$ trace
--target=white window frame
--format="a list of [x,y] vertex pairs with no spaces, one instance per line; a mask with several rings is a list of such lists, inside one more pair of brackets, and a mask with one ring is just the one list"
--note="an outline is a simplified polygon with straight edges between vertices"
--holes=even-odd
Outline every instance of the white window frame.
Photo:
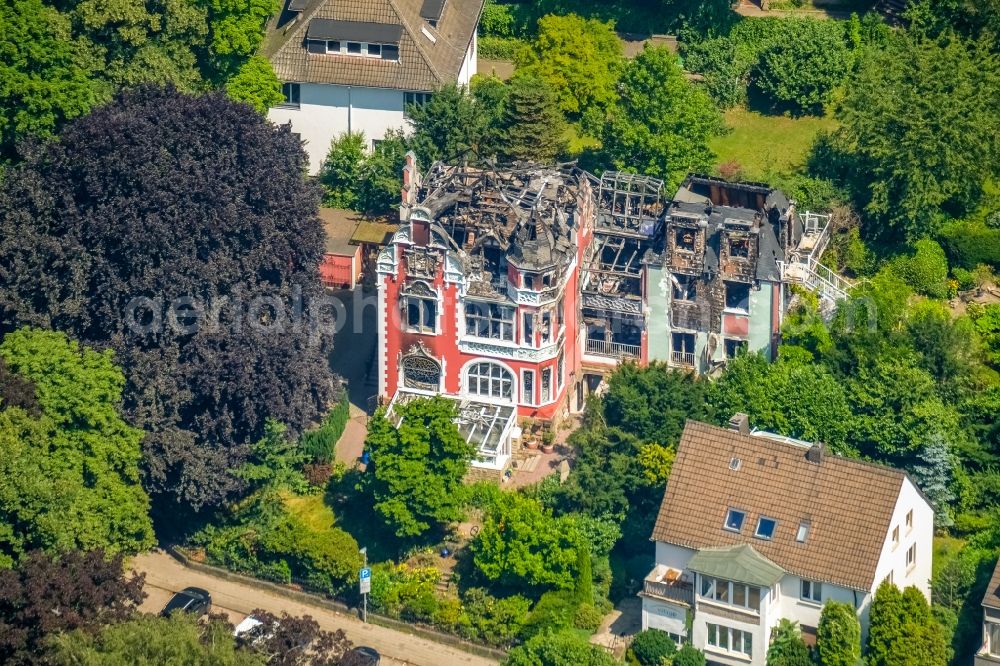
[[[482,339],[513,343],[515,339],[515,332],[517,312],[516,307],[480,301],[469,301],[464,304],[463,311],[465,323],[465,336]],[[482,323],[486,324],[487,336],[479,335]],[[494,325],[498,326],[499,338],[492,335]],[[470,333],[469,328],[471,323],[476,323],[475,331]],[[494,317],[493,308],[497,309],[498,314]],[[509,337],[505,337],[505,330],[509,332]],[[509,313],[509,318],[504,317],[504,313]],[[470,308],[474,309],[473,313],[468,312]]]
[[562,390],[565,384],[565,366],[564,349],[561,349],[558,354],[556,370],[558,391]]
[[899,545],[900,541],[900,526],[896,525],[893,529],[891,535],[892,543],[892,547],[894,551]]
[[[752,632],[712,623],[706,623],[707,631],[706,644],[711,650],[728,654],[739,655],[746,658],[753,659],[753,636]],[[739,647],[735,647],[738,641]]]
[[[403,326],[406,331],[416,333],[427,335],[436,335],[438,332],[438,318],[440,314],[439,300],[425,296],[413,295],[403,295],[402,299],[403,303]],[[419,314],[420,323],[416,324],[410,324],[409,310],[411,301],[418,302]],[[433,311],[430,316],[431,322],[425,321],[427,310],[425,303],[433,303]]]
[[[355,56],[359,56],[364,54],[365,48],[365,43],[356,41],[342,41],[345,50],[343,51],[348,55]],[[356,45],[358,50],[355,52],[351,52],[351,45]]]
[[[752,585],[709,576],[700,576],[700,585],[698,589],[699,595],[704,599],[714,604],[722,605],[756,614],[760,612],[760,603],[764,593],[764,588]],[[744,601],[740,603],[735,602],[735,596],[737,589],[741,589]],[[756,590],[757,600],[756,604],[751,603],[752,590]],[[724,588],[725,593],[724,598],[719,598],[719,591]]]
[[[514,402],[516,386],[513,373],[505,366],[489,360],[478,360],[470,363],[464,370],[463,379],[466,394],[495,401]],[[486,386],[486,393],[480,392],[484,382]],[[483,367],[487,368],[487,374],[482,374]]]
[[551,403],[554,399],[554,388],[552,380],[553,368],[549,366],[541,368],[540,375],[540,404],[546,404]]
[[[745,522],[747,515],[745,511],[728,506],[724,522],[724,529],[731,532],[740,533]],[[739,514],[740,518],[738,527],[733,527],[729,524],[733,521],[729,519],[735,514]]]
[[[326,54],[339,54],[343,53],[343,42],[339,40],[327,40],[325,43],[325,48]],[[336,49],[331,48],[331,44],[335,44],[337,45]]]
[[822,583],[805,579],[800,579],[800,599],[808,603],[817,604],[822,604]]
[[[536,373],[534,369],[522,369],[520,373],[521,375],[521,402],[526,405],[535,406],[538,404],[536,398],[537,386],[535,381],[536,377]],[[526,380],[527,375],[531,377],[531,382]],[[528,386],[530,382],[530,396],[528,394]]]
[[[377,58],[381,59],[381,54],[382,44],[378,43],[366,43],[364,46],[364,54],[368,57]],[[376,53],[371,52],[373,47],[377,49]]]
[[796,542],[800,543],[804,543],[807,541],[809,532],[811,527],[810,523],[804,521],[800,522],[796,536]]
[[[776,519],[761,515],[759,516],[757,525],[754,534],[755,538],[771,541],[778,526],[778,521]],[[761,534],[761,528],[764,521],[770,522],[772,526],[771,529],[770,534],[765,536]]]
[[906,566],[907,572],[911,571],[916,565],[917,547],[916,543],[914,543],[906,550]]
[[913,511],[911,508],[907,513],[905,518],[906,530],[906,534],[908,534],[912,531],[913,527]]

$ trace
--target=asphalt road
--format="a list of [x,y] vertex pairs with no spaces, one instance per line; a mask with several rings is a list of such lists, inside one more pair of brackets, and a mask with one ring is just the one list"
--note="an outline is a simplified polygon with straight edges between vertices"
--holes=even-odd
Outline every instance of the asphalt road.
[[295,616],[310,615],[326,630],[342,629],[355,645],[366,645],[376,648],[383,656],[382,664],[386,666],[487,666],[497,662],[399,631],[371,624],[365,624],[355,617],[330,610],[324,607],[305,604],[243,584],[222,579],[185,567],[168,555],[158,550],[135,557],[131,566],[147,575],[145,589],[148,595],[140,609],[149,612],[159,612],[173,593],[189,586],[196,586],[209,590],[213,600],[213,610],[225,612],[235,625],[253,610],[259,608],[275,613],[286,612]]

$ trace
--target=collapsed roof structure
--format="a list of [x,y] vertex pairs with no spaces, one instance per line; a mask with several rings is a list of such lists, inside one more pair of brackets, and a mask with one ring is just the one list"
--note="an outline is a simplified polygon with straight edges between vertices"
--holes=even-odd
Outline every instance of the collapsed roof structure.
[[522,166],[502,170],[465,165],[451,166],[438,162],[431,166],[420,184],[416,199],[420,203],[414,210],[423,209],[443,242],[460,254],[467,279],[474,284],[469,290],[480,295],[489,295],[507,274],[507,265],[512,265],[522,271],[550,275],[553,281],[562,277],[562,269],[571,263],[575,254],[574,215],[580,202],[580,185],[591,178],[587,173],[571,165],[543,166]]

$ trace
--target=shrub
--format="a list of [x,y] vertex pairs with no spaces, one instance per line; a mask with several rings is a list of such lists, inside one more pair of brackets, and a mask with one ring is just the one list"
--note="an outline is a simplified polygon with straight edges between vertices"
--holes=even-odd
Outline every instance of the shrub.
[[480,58],[498,60],[513,61],[518,51],[526,46],[527,42],[514,38],[506,38],[490,36],[482,36],[478,42],[478,54]]
[[573,625],[578,605],[573,591],[551,591],[543,594],[530,613],[521,632],[521,637],[527,639],[547,629],[556,630],[569,627]]
[[677,650],[675,643],[666,632],[655,629],[647,629],[637,633],[631,645],[631,651],[642,666],[659,666],[665,657],[673,655]]
[[514,30],[515,18],[510,5],[504,4],[499,4],[493,0],[487,0],[483,9],[479,25],[478,32],[480,37],[510,38],[514,36]]
[[924,239],[914,243],[915,253],[911,256],[897,257],[892,263],[893,271],[916,291],[925,295],[935,298],[943,298],[947,297],[948,262],[944,251],[938,243],[929,239]]
[[603,614],[593,603],[583,603],[577,608],[573,618],[573,626],[578,629],[584,630],[591,633],[597,630],[603,620]]
[[834,88],[841,83],[848,71],[851,55],[845,43],[843,31],[813,30],[805,34],[796,31],[789,34],[782,40],[761,53],[760,58],[753,72],[753,85],[777,107],[803,113],[820,112],[829,99]]
[[472,638],[476,638],[488,644],[500,647],[509,646],[525,625],[529,615],[530,601],[521,595],[514,595],[502,598],[494,597],[482,588],[471,588],[462,596]]
[[307,431],[301,436],[300,445],[303,450],[315,463],[328,464],[332,462],[336,445],[344,430],[349,417],[349,411],[350,405],[347,393],[345,390],[336,406],[329,412],[320,427],[314,430]]
[[1000,229],[992,228],[977,222],[962,221],[945,225],[940,232],[939,239],[947,255],[952,263],[971,270],[977,265],[984,264],[996,267],[1000,266]]
[[684,644],[674,656],[670,666],[706,666],[706,659],[703,653],[696,649],[690,644]]

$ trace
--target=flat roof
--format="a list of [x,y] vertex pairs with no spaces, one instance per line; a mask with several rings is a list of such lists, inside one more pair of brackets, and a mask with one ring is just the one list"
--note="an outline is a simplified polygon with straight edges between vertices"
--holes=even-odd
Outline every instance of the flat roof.
[[380,245],[384,245],[388,244],[399,227],[399,223],[386,221],[374,220],[362,220],[358,224],[350,240],[352,244],[359,244],[366,243]]

